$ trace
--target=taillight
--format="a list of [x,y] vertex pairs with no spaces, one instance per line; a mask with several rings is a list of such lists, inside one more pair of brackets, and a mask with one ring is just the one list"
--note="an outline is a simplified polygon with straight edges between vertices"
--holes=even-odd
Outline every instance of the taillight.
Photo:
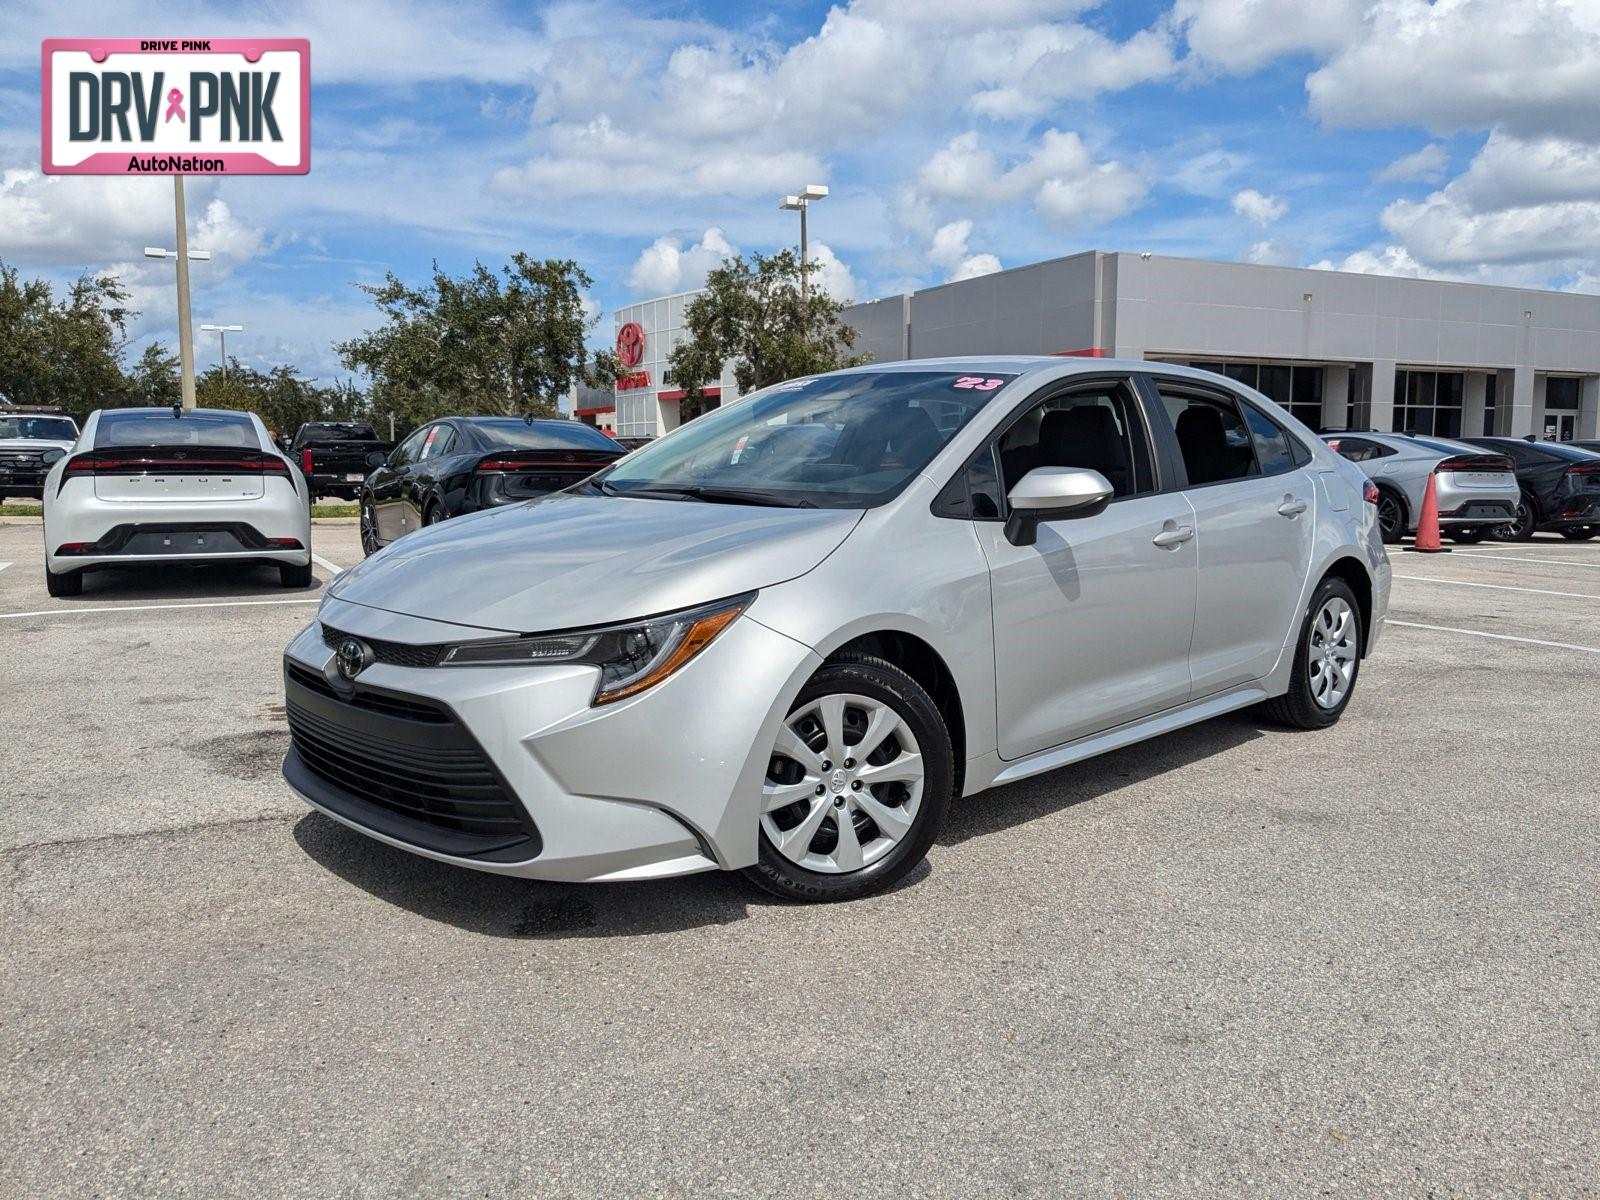
[[513,460],[487,459],[480,462],[475,469],[477,473],[489,473],[519,471],[524,471],[536,465],[525,461]]
[[301,453],[301,463],[304,474],[309,477],[313,472],[313,451],[309,448],[304,448]]
[[98,457],[91,453],[70,458],[63,469],[64,476],[83,475],[171,473],[176,474],[208,474],[212,473],[289,475],[289,465],[280,458],[264,456],[257,458],[199,458],[160,456]]
[[1462,455],[1443,459],[1436,464],[1434,470],[1438,472],[1511,472],[1514,468],[1510,459],[1502,456],[1488,455]]
[[1363,499],[1367,504],[1378,505],[1380,493],[1377,486],[1372,480],[1366,480],[1364,484],[1363,493]]
[[1583,476],[1600,475],[1600,461],[1592,463],[1582,463],[1571,465],[1566,474]]

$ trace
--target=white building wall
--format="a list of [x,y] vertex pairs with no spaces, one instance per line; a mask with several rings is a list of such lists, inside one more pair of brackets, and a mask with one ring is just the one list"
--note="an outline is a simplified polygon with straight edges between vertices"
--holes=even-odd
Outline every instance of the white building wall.
[[[645,372],[649,378],[648,386],[628,389],[616,388],[616,435],[620,437],[655,437],[669,432],[680,424],[677,399],[663,399],[661,394],[678,390],[669,375],[668,362],[671,353],[684,339],[683,313],[688,303],[701,292],[693,291],[644,301],[618,309],[614,315],[615,329],[619,331],[630,322],[639,324],[645,335],[643,359],[632,371]],[[721,403],[737,397],[738,390],[729,364],[725,363],[720,380]]]

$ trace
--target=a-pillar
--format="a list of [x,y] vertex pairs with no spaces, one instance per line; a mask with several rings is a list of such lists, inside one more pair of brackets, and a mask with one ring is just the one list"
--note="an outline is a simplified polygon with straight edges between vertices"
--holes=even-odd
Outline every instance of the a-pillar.
[[1461,437],[1471,437],[1486,434],[1493,435],[1493,430],[1485,429],[1484,422],[1486,408],[1487,374],[1480,372],[1465,373],[1461,426]]
[[1347,428],[1350,396],[1351,368],[1345,365],[1329,365],[1324,370],[1321,417],[1323,431],[1339,431]]
[[1581,439],[1600,439],[1600,376],[1585,376],[1580,381],[1580,405],[1576,436]]
[[1394,395],[1396,379],[1396,363],[1392,360],[1376,360],[1371,365],[1371,387],[1369,411],[1370,426],[1373,431],[1386,432],[1393,430],[1394,416]]

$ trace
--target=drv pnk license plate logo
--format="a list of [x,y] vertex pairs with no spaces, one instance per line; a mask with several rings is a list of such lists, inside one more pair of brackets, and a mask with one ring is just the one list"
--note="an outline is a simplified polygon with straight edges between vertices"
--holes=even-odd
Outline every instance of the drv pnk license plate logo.
[[45,174],[305,174],[310,167],[310,101],[309,40],[307,39],[46,39],[42,47],[42,164]]

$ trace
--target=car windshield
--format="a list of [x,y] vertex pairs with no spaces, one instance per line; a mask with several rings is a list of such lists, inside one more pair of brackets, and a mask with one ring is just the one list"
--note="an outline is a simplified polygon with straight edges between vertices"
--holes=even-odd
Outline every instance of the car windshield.
[[475,420],[472,424],[494,445],[529,449],[569,449],[600,450],[621,453],[623,449],[617,442],[597,430],[578,421],[537,421],[531,424],[521,418]]
[[192,411],[175,417],[170,411],[126,410],[101,412],[95,435],[94,449],[104,449],[118,447],[189,446],[260,449],[260,443],[250,418],[245,413]]
[[854,508],[883,503],[900,491],[1015,374],[896,370],[841,373],[783,383],[700,417],[664,439],[634,452],[601,476],[597,485],[614,494],[678,495],[699,499],[762,504]]
[[0,416],[0,438],[37,439],[72,442],[76,440],[77,430],[69,419],[55,417],[18,415],[14,416]]

